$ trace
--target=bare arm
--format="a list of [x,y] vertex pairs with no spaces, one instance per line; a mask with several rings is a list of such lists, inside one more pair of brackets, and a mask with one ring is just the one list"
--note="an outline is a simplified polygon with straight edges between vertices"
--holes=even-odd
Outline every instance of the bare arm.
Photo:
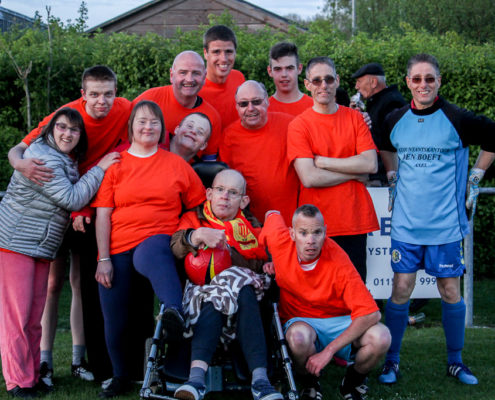
[[330,187],[352,180],[358,180],[363,182],[367,179],[367,175],[361,174],[353,174],[329,171],[315,166],[313,159],[309,158],[297,158],[294,162],[294,166],[301,182],[305,188],[318,187]]
[[319,168],[325,169],[329,171],[350,174],[372,174],[376,173],[378,168],[377,155],[375,150],[368,150],[354,156],[343,158],[339,158],[327,157],[316,155],[314,163]]
[[379,322],[381,315],[379,311],[363,316],[354,319],[346,330],[334,340],[330,343],[320,352],[315,354],[308,358],[306,365],[306,369],[312,374],[319,376],[321,371],[331,360],[334,354],[347,345],[352,343],[359,338],[371,327]]
[[398,160],[397,153],[388,151],[381,150],[380,153],[384,166],[386,171],[397,171],[398,165]]
[[43,186],[43,182],[49,182],[54,176],[51,168],[44,167],[44,161],[36,158],[30,158],[24,159],[23,157],[24,153],[28,146],[23,142],[21,142],[10,149],[8,153],[8,158],[11,165],[14,169],[18,171],[28,179],[41,186]]
[[474,168],[478,168],[486,171],[492,164],[495,159],[495,153],[489,152],[482,150],[481,150],[474,166]]
[[[96,238],[98,247],[99,259],[103,259],[110,258],[110,243],[111,221],[111,216],[114,208],[98,207],[96,216],[95,225]],[[107,289],[112,287],[113,271],[111,260],[98,262],[97,270],[94,278]]]

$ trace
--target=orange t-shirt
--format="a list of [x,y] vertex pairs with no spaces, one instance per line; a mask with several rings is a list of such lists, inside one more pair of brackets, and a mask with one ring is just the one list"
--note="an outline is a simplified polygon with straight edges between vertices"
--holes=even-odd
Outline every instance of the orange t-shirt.
[[264,220],[265,212],[272,209],[280,211],[289,224],[297,205],[299,182],[297,175],[292,165],[288,161],[286,156],[287,146],[287,128],[293,117],[283,113],[268,113],[268,123],[263,127],[256,130],[248,130],[242,126],[240,120],[233,123],[224,131],[224,141],[220,148],[220,158],[232,168],[242,173],[247,182],[247,193],[251,200],[249,209],[260,222]]
[[[371,134],[361,114],[357,111],[340,105],[338,111],[333,114],[322,114],[315,112],[312,108],[308,109],[294,119],[290,124],[288,130],[288,159],[291,163],[297,158],[312,158],[316,155],[338,158],[342,158],[354,156],[368,150],[376,150]],[[330,187],[310,188],[300,187],[299,204],[313,204],[319,208],[323,215],[327,226],[327,235],[333,236],[363,234],[374,231],[379,229],[378,223],[371,198],[364,184],[355,180],[351,180],[344,183]]]
[[235,96],[238,86],[245,82],[245,77],[239,70],[232,69],[226,80],[223,84],[214,83],[206,78],[205,83],[199,94],[202,97],[216,109],[220,115],[222,120],[222,130],[239,118],[238,113],[236,109]]
[[[105,117],[100,119],[94,119],[86,112],[85,107],[86,102],[81,98],[63,106],[75,109],[80,113],[83,119],[88,139],[88,147],[85,158],[79,164],[79,171],[81,175],[83,174],[98,162],[100,158],[112,150],[122,141],[128,139],[127,127],[131,109],[131,103],[126,98],[116,97],[109,114]],[[37,128],[33,129],[22,141],[28,145],[36,138],[40,135],[43,127],[49,123],[55,113],[52,113],[41,121]]]
[[164,118],[166,131],[173,135],[175,129],[186,115],[196,112],[201,112],[208,116],[212,125],[212,132],[206,149],[200,154],[205,155],[217,155],[221,139],[222,129],[222,122],[219,114],[211,104],[201,98],[202,102],[199,106],[190,109],[182,106],[176,99],[173,93],[172,85],[152,88],[147,90],[132,101],[133,106],[142,100],[148,100],[153,101],[158,104],[162,111]]
[[272,95],[269,99],[270,104],[268,110],[271,112],[282,112],[287,113],[291,115],[296,116],[300,114],[308,108],[312,107],[314,103],[312,98],[304,93],[300,100],[291,103],[287,103],[281,102],[276,99]]
[[134,156],[125,151],[121,153],[121,161],[111,166],[107,171],[92,206],[113,208],[111,219],[111,229],[110,254],[117,254],[133,248],[150,236],[160,234],[172,235],[177,229],[179,222],[179,217],[183,209],[190,209],[202,203],[205,199],[205,190],[199,178],[190,165],[180,157],[162,149],[158,149],[157,153],[149,157],[143,158]]
[[273,213],[268,216],[260,235],[260,243],[267,246],[274,262],[277,284],[280,289],[280,317],[284,322],[294,317],[315,318],[326,318],[350,315],[352,319],[370,314],[379,310],[370,293],[364,284],[348,256],[333,240],[326,238],[322,248],[320,257],[314,269],[304,272],[299,263],[295,243],[290,237],[289,230],[279,214]]

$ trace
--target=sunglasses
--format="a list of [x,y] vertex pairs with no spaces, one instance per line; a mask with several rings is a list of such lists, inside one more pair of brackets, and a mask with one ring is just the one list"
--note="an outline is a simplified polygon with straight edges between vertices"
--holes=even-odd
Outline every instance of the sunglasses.
[[258,106],[262,104],[264,100],[265,99],[252,99],[254,100],[249,100],[237,102],[237,103],[239,107],[244,108],[248,107],[249,103],[250,103],[254,106]]
[[329,85],[330,85],[334,83],[336,79],[334,76],[328,75],[323,78],[318,77],[311,80],[310,81],[313,85],[317,86],[321,86],[321,85],[324,80],[326,84]]
[[436,77],[430,76],[423,77],[421,76],[412,76],[414,77],[410,77],[411,82],[415,84],[420,84],[422,81],[423,80],[428,84],[432,84],[436,81]]
[[56,122],[55,125],[61,132],[66,133],[68,129],[72,135],[79,135],[81,132],[80,128],[76,127],[68,127],[68,125],[64,123],[58,122]]

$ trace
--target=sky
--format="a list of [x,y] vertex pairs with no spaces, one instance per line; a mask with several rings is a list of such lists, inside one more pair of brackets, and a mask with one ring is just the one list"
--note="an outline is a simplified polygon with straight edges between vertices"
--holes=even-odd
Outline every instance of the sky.
[[[69,19],[73,21],[78,17],[78,10],[82,0],[0,0],[0,5],[6,8],[23,14],[29,17],[33,17],[36,10],[44,17],[46,17],[46,6],[50,6],[52,15],[59,18],[64,22]],[[150,0],[85,0],[88,8],[88,20],[87,24],[91,28],[119,15],[148,2]],[[251,3],[283,16],[289,14],[297,14],[304,18],[313,16],[319,12],[323,6],[324,0],[272,0],[268,2],[265,0],[247,0]]]

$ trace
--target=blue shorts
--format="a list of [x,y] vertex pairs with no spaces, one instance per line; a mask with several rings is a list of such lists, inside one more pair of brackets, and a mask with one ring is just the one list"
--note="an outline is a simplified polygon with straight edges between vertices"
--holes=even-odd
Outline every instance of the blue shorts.
[[392,270],[396,273],[415,273],[420,269],[424,269],[426,273],[438,278],[457,277],[462,276],[465,270],[462,241],[458,241],[441,245],[415,245],[391,239],[391,262]]
[[[317,334],[317,339],[315,343],[316,351],[320,352],[330,343],[349,327],[352,321],[350,316],[339,316],[341,317],[323,318],[310,318],[296,317],[289,320],[284,324],[284,334],[292,324],[299,321],[303,322],[311,326]],[[349,361],[351,357],[351,343],[340,350],[335,355],[338,357]]]

